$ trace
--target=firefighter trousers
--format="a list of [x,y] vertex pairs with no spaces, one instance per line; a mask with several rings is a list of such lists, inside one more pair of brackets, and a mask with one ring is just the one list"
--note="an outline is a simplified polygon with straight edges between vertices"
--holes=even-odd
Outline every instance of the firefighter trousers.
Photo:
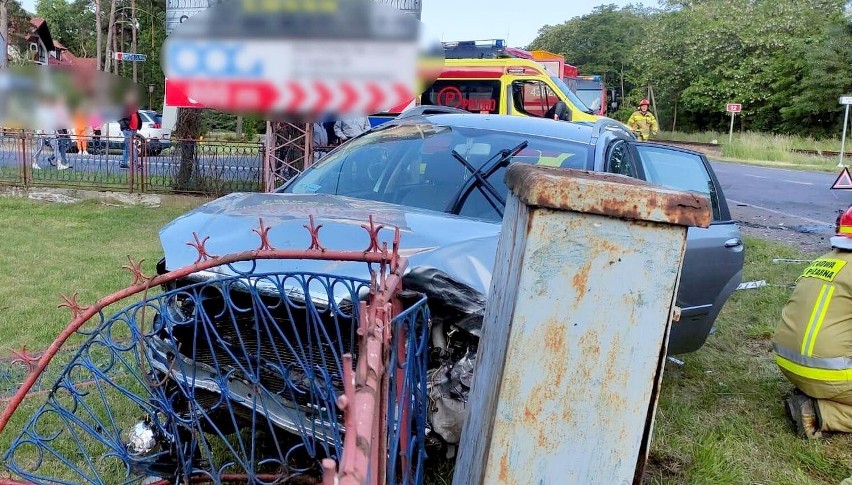
[[852,433],[852,381],[819,381],[794,374],[782,369],[789,381],[805,394],[815,399],[817,403],[822,426],[821,431]]

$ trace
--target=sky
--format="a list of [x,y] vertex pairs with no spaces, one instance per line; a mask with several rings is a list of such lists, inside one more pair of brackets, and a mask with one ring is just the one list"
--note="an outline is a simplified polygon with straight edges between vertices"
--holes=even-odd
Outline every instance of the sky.
[[[623,7],[632,2],[628,0],[423,0],[422,20],[431,36],[448,41],[459,40],[506,39],[509,45],[515,47],[523,47],[530,43],[537,35],[539,28],[546,24],[559,24],[573,17],[590,13],[595,6],[612,3]],[[22,0],[23,7],[31,12],[35,11],[35,0]]]
[[[534,40],[542,26],[559,24],[574,17],[590,13],[594,7],[603,4],[614,4],[621,6],[640,2],[624,0],[423,0],[422,20],[428,32],[444,41],[495,39],[506,39],[508,44],[513,47],[523,47]],[[654,1],[645,1],[647,5]]]

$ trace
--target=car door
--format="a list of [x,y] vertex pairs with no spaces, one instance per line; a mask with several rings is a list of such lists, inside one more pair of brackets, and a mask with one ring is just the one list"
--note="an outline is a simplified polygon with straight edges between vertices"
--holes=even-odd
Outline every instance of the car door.
[[686,191],[697,192],[709,197],[713,215],[710,228],[688,228],[687,249],[683,265],[677,304],[682,309],[681,320],[672,327],[669,353],[674,354],[694,351],[702,346],[721,308],[741,281],[744,256],[744,248],[739,229],[732,219],[723,193],[707,159],[699,153],[657,144],[616,139],[607,150],[605,170],[643,179],[655,184]]

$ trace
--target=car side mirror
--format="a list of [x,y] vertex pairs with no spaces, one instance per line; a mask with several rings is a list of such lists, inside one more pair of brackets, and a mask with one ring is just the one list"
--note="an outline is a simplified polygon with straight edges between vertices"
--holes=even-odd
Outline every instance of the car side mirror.
[[557,101],[554,106],[554,119],[561,121],[571,121],[572,117],[572,112],[567,106],[565,102],[561,101]]

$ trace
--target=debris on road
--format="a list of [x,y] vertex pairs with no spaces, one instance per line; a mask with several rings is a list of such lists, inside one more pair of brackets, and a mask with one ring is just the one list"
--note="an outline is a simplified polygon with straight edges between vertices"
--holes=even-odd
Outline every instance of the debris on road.
[[767,282],[764,280],[757,281],[742,282],[737,288],[737,290],[754,289],[767,286]]

